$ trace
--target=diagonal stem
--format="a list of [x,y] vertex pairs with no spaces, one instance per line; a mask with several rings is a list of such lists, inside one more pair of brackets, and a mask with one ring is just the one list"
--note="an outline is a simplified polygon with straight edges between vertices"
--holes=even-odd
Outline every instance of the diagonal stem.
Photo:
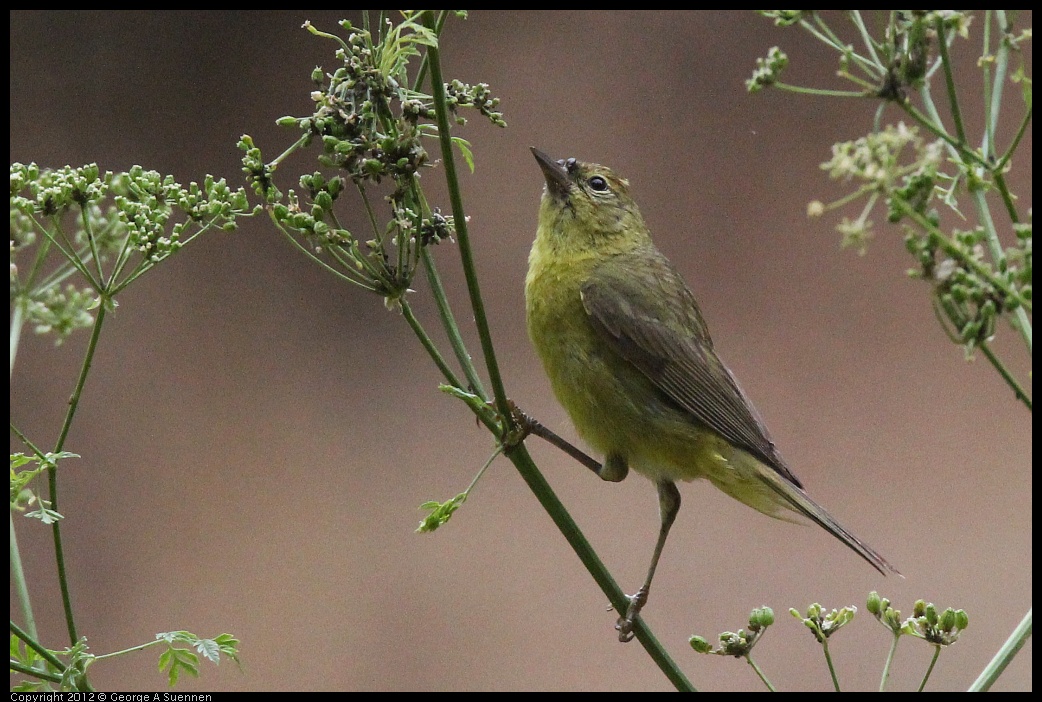
[[[497,409],[502,418],[504,429],[508,431],[515,428],[494,349],[474,262],[452,149],[447,102],[440,62],[440,52],[437,46],[430,46],[427,53],[438,128],[438,134],[449,192],[460,253],[475,321]],[[432,12],[425,12],[423,16],[424,25],[433,32],[436,28],[436,19]]]

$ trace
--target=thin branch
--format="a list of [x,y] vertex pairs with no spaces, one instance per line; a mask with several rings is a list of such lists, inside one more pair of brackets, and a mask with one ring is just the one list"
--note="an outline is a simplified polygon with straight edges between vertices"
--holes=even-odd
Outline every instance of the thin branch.
[[[105,295],[101,297],[84,360],[71,397],[65,419],[53,452],[58,453],[62,451],[81,397],[97,346],[103,324],[105,319],[108,299]],[[76,628],[73,614],[61,534],[61,519],[51,523],[57,569],[66,623],[71,645],[75,645],[79,639]],[[57,479],[57,468],[50,464],[47,469],[50,502],[52,510],[59,511]]]
[[948,48],[947,39],[945,35],[943,18],[938,16],[935,21],[938,38],[938,45],[944,68],[944,72],[950,107],[955,124],[960,146],[964,147],[967,143],[963,121],[957,95]]
[[421,250],[421,258],[434,299],[451,345],[472,390],[487,401],[488,397],[468,351],[464,343],[457,323],[449,305],[446,294],[432,256],[425,245]]
[[1032,611],[1031,608],[1011,634],[1004,644],[970,687],[968,691],[973,692],[987,692],[1031,636],[1032,630]]
[[[460,253],[475,321],[497,409],[501,415],[505,430],[514,430],[513,421],[493,345],[476,272],[452,149],[447,102],[440,62],[440,52],[437,46],[430,46],[428,50],[433,95],[438,127],[438,134],[449,192]],[[432,31],[436,31],[436,19],[430,11],[423,13],[423,24]]]
[[1002,362],[994,353],[987,344],[983,343],[978,347],[991,363],[996,370],[1013,390],[1016,398],[1024,403],[1029,410],[1032,411],[1032,400],[1028,395],[1026,391],[1012,375]]
[[64,672],[68,667],[50,651],[41,645],[35,638],[31,636],[11,620],[10,625],[11,633],[26,644],[30,648],[58,670]]

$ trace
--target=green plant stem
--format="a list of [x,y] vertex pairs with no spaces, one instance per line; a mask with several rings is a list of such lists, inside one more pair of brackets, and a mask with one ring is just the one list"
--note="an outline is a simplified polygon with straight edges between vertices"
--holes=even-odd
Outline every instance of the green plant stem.
[[[426,52],[421,59],[413,86],[413,90],[419,92],[426,75],[428,68],[428,58]],[[448,10],[441,10],[436,21],[436,26],[435,31],[436,35],[440,37],[442,29],[450,11]]]
[[[437,47],[428,47],[428,55],[434,101],[439,132],[439,138],[464,272],[480,341],[504,435],[515,430],[515,424],[496,359],[478,283],[451,145],[447,103]],[[625,611],[630,600],[614,580],[536,467],[522,442],[508,447],[505,452],[598,584],[618,611]],[[635,627],[636,636],[654,661],[679,690],[695,690],[645,624],[638,618]],[[426,11],[423,16],[424,25],[429,29],[435,29],[434,15]]]
[[[905,100],[895,103],[918,124],[951,146],[967,165],[988,166],[982,162],[980,156],[968,148],[965,143],[961,143],[955,138],[948,134],[940,125],[940,121],[933,122],[909,101]],[[929,94],[924,90],[920,90],[921,95]]]
[[1032,401],[1026,391],[1012,375],[1002,362],[994,353],[986,343],[981,343],[978,347],[986,357],[996,370],[1013,390],[1017,399],[1024,403],[1030,412],[1032,409]]
[[163,639],[158,639],[153,641],[152,641],[125,649],[95,656],[95,660],[100,660],[136,652],[154,646],[164,644],[171,645]]
[[941,646],[935,644],[934,648],[935,650],[931,660],[930,664],[918,689],[917,692],[923,692],[924,689],[940,655],[941,650]]
[[421,258],[431,290],[451,346],[473,392],[487,401],[488,397],[468,351],[463,341],[458,325],[452,312],[443,286],[432,256],[426,247],[422,247]]
[[[869,65],[878,69],[877,77],[881,77],[885,72],[885,67],[875,49],[874,42],[864,23],[860,11],[856,10],[850,10],[851,21],[855,24],[870,55],[870,60]],[[862,66],[863,70],[867,70],[863,64]]]
[[947,143],[956,161],[962,160],[968,169],[971,164],[985,168],[990,168],[990,164],[982,159],[981,155],[971,150],[965,142],[961,143],[945,131],[942,120],[933,100],[929,82],[922,84],[919,92],[929,116],[922,112],[912,104],[910,100],[897,101],[896,104],[919,125]]
[[814,16],[816,27],[804,19],[800,19],[800,25],[814,37],[841,53],[848,54],[853,60],[866,74],[879,78],[884,72],[879,65],[855,52],[849,44],[840,40],[821,18],[818,12],[814,10]]
[[[98,305],[97,312],[84,360],[71,397],[64,422],[54,449],[54,454],[62,451],[73,421],[92,362],[105,319],[108,302],[108,297],[103,294]],[[55,520],[52,525],[52,530],[58,574],[67,629],[71,645],[75,645],[79,638],[75,626],[61,536],[61,520]],[[57,480],[57,468],[52,465],[47,468],[50,505],[51,509],[59,511]]]
[[[1022,307],[1029,311],[1033,308],[1031,300],[1023,298],[1018,292],[996,276],[978,261],[968,256],[945,235],[939,228],[932,224],[921,214],[917,212],[903,198],[895,197],[891,200],[904,214],[914,221],[925,232],[933,239],[935,244],[947,254],[972,270],[976,274],[1001,291],[1005,295],[1018,301]],[[1030,327],[1028,327],[1028,337],[1030,337]]]
[[25,309],[27,302],[27,298],[23,295],[18,295],[15,299],[10,326],[9,344],[10,364],[9,380],[13,375],[13,370],[18,347],[19,347],[21,333],[24,322]]
[[[994,141],[995,130],[998,124],[1009,61],[1009,44],[1003,35],[1007,28],[1005,10],[995,10],[986,12],[985,31],[986,38],[990,29],[989,16],[994,17],[998,36],[997,47],[994,64],[995,74],[990,94],[990,102],[986,116],[987,139],[991,150],[983,150],[986,157],[993,156],[996,152]],[[984,74],[986,82],[991,76],[985,68]],[[985,55],[987,55],[988,44],[986,40],[985,49]]]
[[879,692],[885,692],[889,677],[891,665],[894,659],[896,652],[896,648],[898,644],[900,636],[900,632],[894,632],[890,648],[885,662],[880,684]]
[[979,188],[973,188],[970,193],[977,210],[978,219],[984,230],[986,239],[993,263],[1001,271],[1006,258],[1002,243],[991,215],[984,191]]
[[745,657],[748,663],[753,669],[756,674],[772,693],[777,691],[757,664],[756,664],[748,653]]
[[305,133],[280,154],[266,165],[273,172],[282,161],[311,140],[313,135],[309,133]]
[[832,659],[828,646],[828,639],[822,636],[822,645],[824,654],[829,670],[834,686],[835,692],[841,692],[841,691],[837,676]]
[[[978,212],[978,218],[984,229],[992,258],[996,266],[1000,268],[1005,259],[1005,254],[989,209],[984,192],[980,189],[975,189],[970,192]],[[1032,350],[1032,326],[1027,316],[1027,312],[1021,305],[1013,313],[1016,327],[1024,339],[1029,355]]]
[[15,586],[26,629],[31,637],[35,639],[38,635],[28,587],[20,555],[14,523],[14,514],[10,511],[10,532],[9,555],[11,566],[11,579]]
[[14,660],[10,660],[10,670],[22,673],[54,683],[61,683],[63,679],[61,675],[46,672],[26,666]]
[[490,466],[497,457],[502,454],[505,448],[503,444],[497,444],[496,448],[476,475],[463,493],[464,499],[469,496],[473,489]]
[[[344,281],[375,293],[375,288],[367,282],[354,278],[348,275],[343,271],[333,267],[317,256],[310,249],[305,246],[287,231],[275,217],[274,213],[269,210],[269,216],[275,227],[287,238],[289,242],[304,254],[326,270]],[[348,271],[353,270],[349,266],[345,265],[343,270]],[[364,261],[363,256],[358,259]],[[329,248],[332,252],[333,247]]]
[[[981,152],[986,161],[991,159],[996,151],[994,136],[995,128],[998,123],[998,118],[1001,105],[1002,86],[1005,70],[1005,57],[1003,57],[1001,71],[999,69],[999,58],[996,54],[995,63],[996,73],[994,87],[991,78],[991,73],[987,64],[982,61],[981,65],[983,86],[983,97],[985,109],[984,134],[981,145]],[[983,46],[981,55],[983,60],[990,56],[990,41],[992,17],[993,11],[986,9],[982,28]],[[1004,45],[1000,37],[999,44],[1000,51]]]
[[12,621],[10,623],[10,631],[27,646],[31,648],[39,655],[57,670],[64,672],[67,666],[52,653],[40,644],[35,638],[31,636]]
[[484,397],[469,393],[462,389],[460,381],[445,362],[443,357],[418,320],[405,300],[401,300],[403,315],[419,340],[447,381],[449,385],[441,385],[441,389],[464,401],[471,408],[478,420],[482,422],[495,436],[501,433],[501,428],[497,420],[497,416],[492,411]]
[[959,142],[960,150],[964,150],[967,145],[967,139],[956,90],[944,27],[943,19],[938,16],[935,21],[935,28],[937,32],[937,42],[943,65],[946,86],[949,98],[949,103]]
[[[53,230],[42,225],[33,217],[34,224],[38,231],[47,239],[49,246],[53,245],[60,253],[83,277],[91,287],[97,290],[101,289],[100,281],[95,280],[78,255],[75,248],[65,235],[60,226],[60,222],[53,218],[51,220]],[[68,249],[56,239],[56,231],[68,244]]]
[[[516,467],[544,509],[548,513],[595,581],[607,597],[616,611],[625,612],[630,600],[619,586],[601,561],[563,505],[556,496],[532,460],[523,443],[506,448],[505,454]],[[697,691],[692,685],[642,619],[637,617],[634,629],[636,636],[652,659],[676,688],[681,691]]]
[[91,226],[87,211],[85,207],[81,205],[79,209],[81,222],[87,237],[92,257],[98,270],[98,280],[103,286],[107,286],[107,282],[105,279],[102,264],[101,256],[98,250],[93,230]]
[[[984,192],[979,187],[970,191],[978,214],[978,218],[985,231],[993,261],[998,266],[1005,258],[1000,239],[991,216]],[[992,173],[1007,210],[1013,222],[1019,221],[1013,201],[1002,173],[1002,167],[984,164]],[[1023,304],[1013,313],[1014,325],[1023,337],[1030,354],[1032,347],[1032,327]],[[921,92],[926,108],[938,125],[941,121],[927,84]],[[1009,295],[1010,290],[994,279],[974,260],[964,261],[980,274]],[[934,227],[923,227],[932,231],[949,254],[955,256],[949,248],[950,244],[945,236]],[[967,157],[966,150],[949,141],[949,147],[953,156]],[[1003,167],[1015,148],[1015,143],[1001,160]],[[1030,117],[1030,109],[1021,127],[1025,129]],[[909,208],[904,207],[904,203],[895,199],[902,208],[909,213]],[[923,226],[924,219],[919,215],[914,217]],[[976,154],[972,154],[974,161],[980,160]],[[1019,142],[1021,132],[1014,141]],[[1015,385],[1014,390],[1023,395]],[[1028,301],[1027,310],[1032,306]]]
[[[420,257],[424,267],[439,314],[450,343],[472,391],[486,401],[488,397],[470,355],[465,346],[458,325],[452,312],[441,279],[429,250],[427,246],[421,246]],[[427,74],[429,65],[428,56],[425,52],[421,60],[414,83],[413,90],[419,91]],[[444,24],[449,13],[447,9],[439,13],[436,23],[435,33],[440,36]],[[414,179],[413,184],[415,197],[422,205],[424,209],[429,211],[427,204]]]
[[969,692],[987,692],[1031,636],[1032,630],[1032,612],[1030,608],[1021,621],[1004,644],[970,687]]
[[864,98],[870,95],[867,91],[849,91],[834,89],[811,88],[777,81],[773,84],[773,87],[790,92],[820,96],[831,97],[841,97]]
[[[994,168],[996,178],[999,177],[1019,144],[1031,122],[1033,111],[1032,107],[1028,107],[1020,124],[1017,132],[1006,152],[996,164]],[[1012,216],[1013,221],[1019,221],[1018,217]]]
[[[169,254],[158,261],[143,258],[139,260],[131,273],[121,281],[116,281],[133,255],[132,246],[125,256],[121,252],[120,259],[109,278],[104,289],[107,298],[113,298],[129,286],[133,282],[168,258]],[[187,227],[181,235],[181,249],[187,246],[194,240],[209,230],[221,219],[223,215],[215,215],[207,221],[194,222],[195,230],[186,235],[190,231]],[[233,212],[236,216],[253,217],[252,213]],[[125,243],[125,252],[132,239],[128,238]]]
[[448,382],[456,387],[461,387],[461,383],[444,359],[434,343],[415,317],[410,306],[406,300],[400,299],[400,304],[403,315],[421,343]]
[[957,164],[961,159],[964,168],[968,169],[974,165],[991,171],[1013,222],[1019,221],[1013,202],[1013,198],[1005,184],[1002,172],[1020,140],[1030,123],[1031,109],[1029,108],[1018,132],[1007,152],[997,164],[991,164],[988,160],[982,159],[981,155],[958,143],[943,131],[943,122],[933,100],[929,82],[920,87],[920,95],[929,116],[924,115],[908,102],[900,104],[901,108],[921,126],[946,142],[953,159]]
[[364,208],[366,213],[375,239],[379,240],[381,236],[380,230],[375,213],[367,196],[367,192],[363,183],[358,183],[356,186],[361,196]]
[[[436,116],[438,126],[438,134],[461,258],[480,342],[497,409],[501,416],[504,430],[509,432],[515,428],[493,346],[475,267],[453,154],[446,96],[440,62],[440,51],[435,45],[427,48]],[[436,31],[436,18],[432,12],[428,11],[423,14],[424,25],[432,31]]]
[[[479,396],[468,392],[456,386],[441,384],[438,389],[459,399],[465,403],[482,423],[490,430],[495,437],[503,432],[498,420],[498,415],[492,406],[485,400]],[[516,443],[521,439],[515,433],[507,437],[510,443]]]
[[[48,257],[52,243],[51,239],[47,232],[35,216],[29,216],[33,223],[34,228],[42,234],[43,238],[39,240],[39,245],[32,264],[26,277],[23,291],[33,289],[42,273],[43,266]],[[60,266],[57,270],[61,270]]]

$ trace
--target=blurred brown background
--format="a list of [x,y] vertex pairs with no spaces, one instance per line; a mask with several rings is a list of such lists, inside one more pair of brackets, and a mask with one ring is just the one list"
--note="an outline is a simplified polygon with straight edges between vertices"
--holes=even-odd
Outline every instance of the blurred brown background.
[[[908,579],[884,579],[823,531],[769,520],[700,483],[682,486],[684,502],[644,615],[695,684],[705,690],[760,689],[744,663],[694,655],[685,640],[743,627],[751,607],[773,605],[779,622],[757,648],[757,660],[780,689],[832,689],[812,636],[785,613],[790,606],[857,604],[864,614],[832,646],[845,689],[875,690],[890,639],[862,608],[870,589],[888,595],[907,616],[916,597],[970,611],[970,630],[939,662],[930,689],[965,690],[1031,605],[1031,417],[982,358],[968,364],[937,328],[923,284],[908,280],[900,231],[883,226],[865,258],[839,249],[834,216],[808,222],[805,203],[845,193],[819,170],[832,144],[869,131],[875,104],[744,90],[756,58],[778,44],[792,56],[790,82],[836,87],[834,57],[797,29],[781,30],[753,13],[475,13],[466,21],[450,20],[443,47],[446,76],[492,84],[510,127],[499,131],[476,116],[458,133],[473,142],[478,170],[461,178],[483,290],[508,391],[520,405],[569,438],[575,434],[554,399],[524,330],[523,282],[543,179],[527,148],[609,164],[628,177],[655,236],[696,291],[718,345],[811,494],[900,568]],[[262,217],[232,235],[206,235],[130,288],[107,324],[67,449],[84,456],[62,466],[61,507],[76,614],[94,653],[114,652],[174,629],[239,636],[246,672],[207,664],[178,690],[403,689],[669,689],[638,644],[619,645],[604,598],[508,461],[498,460],[451,523],[433,535],[414,534],[422,501],[447,499],[465,488],[493,448],[463,405],[435,390],[440,378],[402,319],[369,294],[344,286],[299,255]],[[271,160],[294,136],[274,119],[310,113],[310,70],[335,67],[334,44],[299,29],[305,19],[330,32],[345,13],[11,13],[11,159],[51,166],[96,161],[104,171],[140,164],[186,181],[212,173],[243,184],[235,141],[249,132]],[[528,443],[542,470],[624,588],[634,591],[643,577],[658,524],[655,490],[641,477],[609,485],[537,439]],[[82,331],[60,348],[26,333],[12,380],[11,420],[43,446],[53,445],[88,335]],[[15,518],[42,634],[53,648],[65,643],[49,536],[40,524]],[[94,679],[99,690],[163,689],[152,651],[97,664]],[[891,689],[915,689],[933,649],[909,638],[899,648]],[[456,247],[444,242],[435,252],[462,323],[470,322]],[[1010,175],[1023,213],[1031,206],[1030,133]],[[967,99],[977,88],[980,24],[969,42],[958,42]],[[1031,689],[1031,643],[1001,678],[997,690]],[[996,343],[1024,376],[1030,363],[1006,327]],[[428,328],[438,328],[422,275],[412,300]],[[284,191],[313,163],[302,157],[279,171]],[[440,170],[424,178],[447,211]],[[967,101],[970,121],[979,134],[978,103]]]

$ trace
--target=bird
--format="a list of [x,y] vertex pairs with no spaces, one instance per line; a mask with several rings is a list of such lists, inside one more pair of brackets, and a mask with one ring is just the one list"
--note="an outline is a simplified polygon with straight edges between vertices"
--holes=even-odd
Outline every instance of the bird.
[[606,482],[624,480],[631,468],[656,484],[661,524],[645,580],[615,624],[621,642],[633,639],[635,621],[644,607],[662,551],[682,502],[676,482],[704,479],[737,500],[769,516],[796,522],[802,516],[824,528],[883,574],[901,574],[883,556],[844,527],[809,496],[776,447],[756,409],[714,349],[712,338],[692,291],[670,261],[656,248],[627,182],[608,167],[571,158],[556,160],[533,147],[532,151],[545,180],[525,284],[527,329],[557,398],[586,444],[605,457],[595,472]]

